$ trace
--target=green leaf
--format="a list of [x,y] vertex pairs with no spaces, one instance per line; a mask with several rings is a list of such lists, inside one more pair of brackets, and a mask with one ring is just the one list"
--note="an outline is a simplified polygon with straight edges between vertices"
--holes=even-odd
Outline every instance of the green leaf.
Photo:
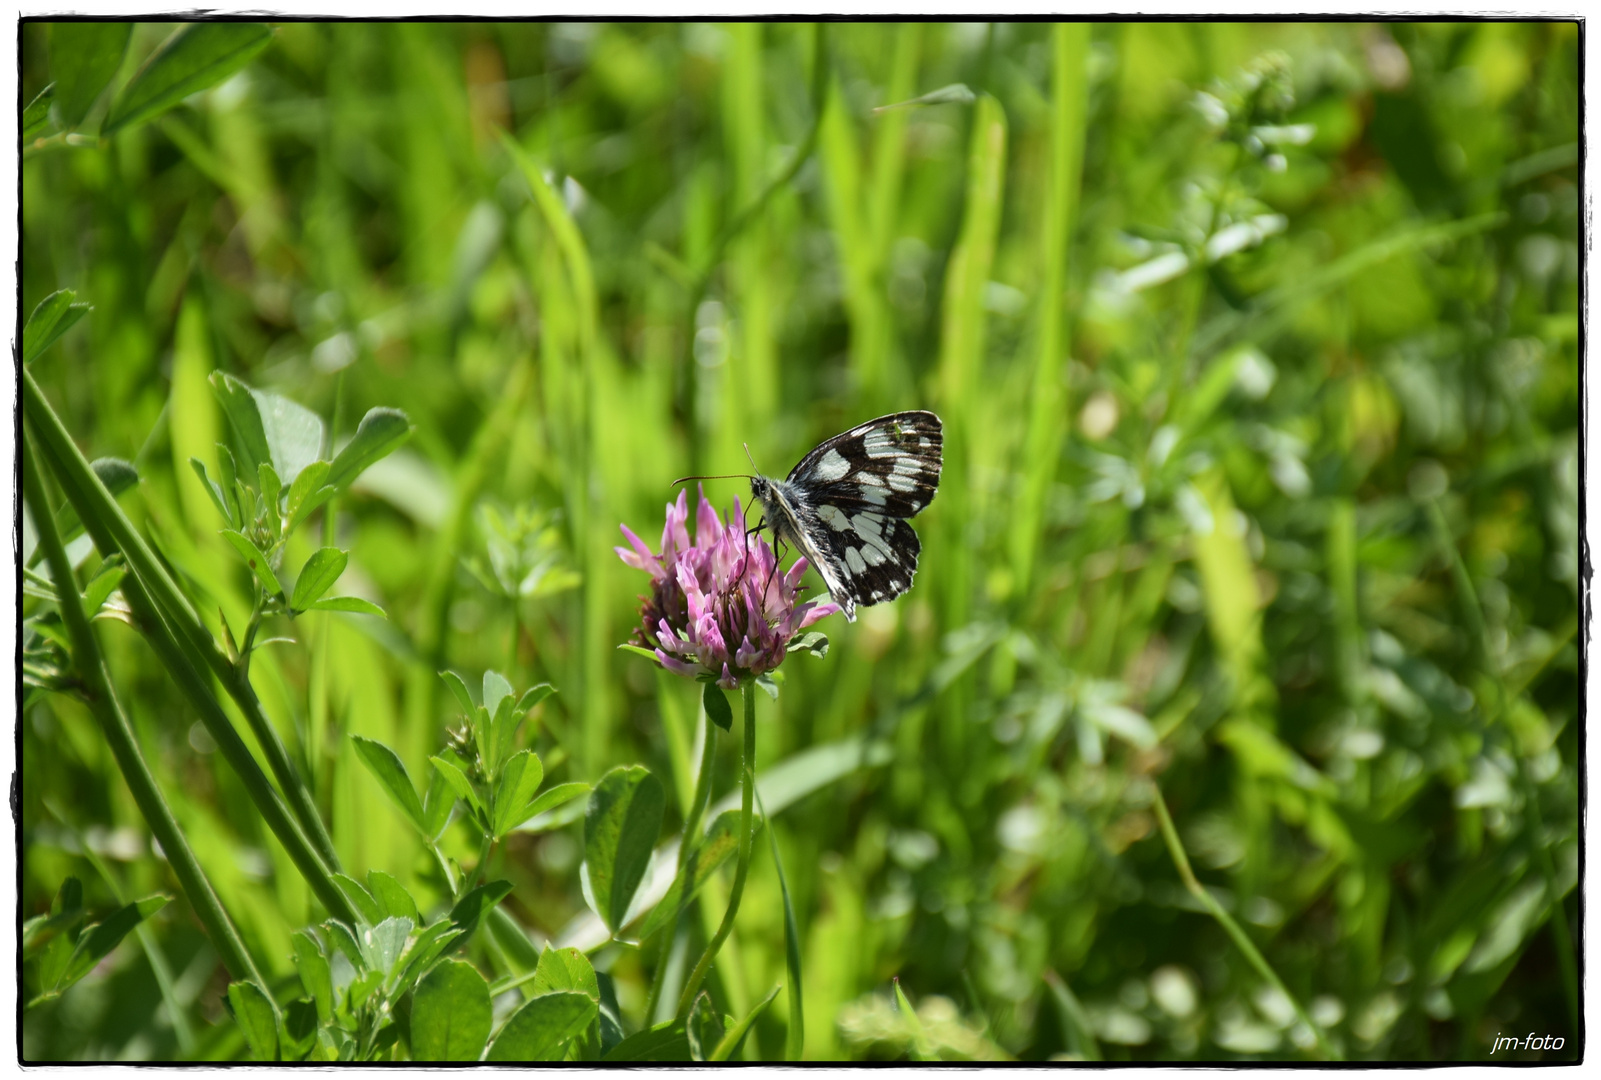
[[599,985],[593,966],[581,950],[571,947],[558,949],[547,945],[540,954],[531,991],[536,995],[565,990],[580,991],[599,1003],[600,997]]
[[732,722],[732,710],[722,689],[712,682],[704,683],[703,696],[703,705],[708,718],[725,732],[731,731]]
[[64,129],[71,130],[80,123],[103,92],[120,67],[134,25],[130,22],[108,22],[65,22],[52,24],[50,38],[50,71],[55,81],[59,112]]
[[122,939],[138,925],[166,905],[170,898],[162,895],[154,895],[124,906],[102,922],[86,928],[80,933],[72,955],[55,987],[57,991],[63,990],[85,976],[120,943]]
[[193,469],[200,479],[208,494],[224,520],[233,526],[240,526],[244,523],[235,519],[232,508],[226,500],[221,487],[210,478],[205,466],[197,457],[191,457],[190,462]]
[[294,484],[302,471],[318,459],[323,441],[323,423],[318,416],[297,403],[273,393],[256,390],[224,372],[215,372],[208,378],[214,393],[229,421],[234,447],[241,460],[243,478],[259,478],[261,465],[270,465],[281,483]]
[[[741,811],[729,809],[718,816],[705,838],[692,850],[685,863],[683,873],[673,881],[669,889],[640,926],[638,934],[641,941],[675,921],[680,906],[693,898],[705,883],[737,851]],[[753,815],[753,830],[761,827],[762,819]]]
[[976,99],[974,92],[963,83],[954,83],[915,98],[876,107],[873,113],[881,113],[896,109],[922,107],[943,104],[972,104]]
[[272,1003],[261,989],[251,982],[232,982],[228,988],[228,998],[235,1020],[243,1031],[254,1057],[261,1061],[273,1061],[278,1059],[277,1023]]
[[598,1014],[598,1002],[585,993],[576,991],[557,991],[533,997],[521,1007],[502,1028],[485,1056],[485,1061],[498,1062],[560,1061],[568,1044],[581,1035]]
[[494,834],[498,839],[527,819],[529,807],[543,778],[543,766],[539,758],[529,750],[523,750],[507,760],[496,788],[493,799]]
[[776,671],[759,675],[753,680],[755,684],[768,694],[771,699],[777,701],[779,694],[779,683],[772,676],[782,674]]
[[324,483],[330,466],[327,462],[313,461],[302,468],[291,484],[284,510],[287,532],[291,531],[338,490]]
[[303,471],[317,460],[322,451],[325,428],[320,417],[292,400],[269,392],[252,390],[273,466],[282,483],[293,485]]
[[326,1024],[332,1018],[333,995],[330,966],[319,945],[307,930],[294,932],[292,939],[295,962],[303,987],[315,1004],[319,1022]]
[[665,797],[661,782],[642,766],[614,768],[603,777],[591,796],[585,821],[585,856],[582,868],[589,896],[597,912],[613,933],[620,929],[634,894],[648,866],[661,823]]
[[64,288],[42,299],[30,315],[24,328],[24,364],[30,364],[79,320],[93,308],[88,303],[75,303],[76,292]]
[[[519,823],[519,827],[548,812],[590,792],[593,786],[583,782],[570,782],[552,787],[539,795],[526,809]],[[542,828],[560,827],[557,823],[551,822]],[[537,831],[531,827],[523,831]]]
[[383,744],[359,735],[351,735],[359,757],[402,812],[421,832],[428,836],[427,820],[405,765],[392,749]]
[[63,931],[80,923],[86,916],[83,906],[83,889],[79,879],[70,875],[64,879],[52,902],[50,915],[30,919],[23,927],[23,948],[25,953],[40,947]]
[[227,519],[243,527],[248,523],[253,513],[249,505],[241,501],[236,462],[231,450],[223,443],[216,444],[219,473],[219,485],[228,508]]
[[339,489],[345,488],[362,472],[397,448],[409,438],[413,429],[405,413],[393,408],[373,408],[363,418],[353,439],[334,457],[327,483]]
[[486,669],[482,682],[482,705],[492,717],[497,713],[502,699],[510,697],[513,692],[509,682],[497,672]]
[[330,919],[324,924],[328,930],[330,942],[347,958],[358,971],[364,970],[366,962],[359,944],[351,928],[337,919]]
[[374,868],[368,872],[367,879],[368,889],[379,906],[387,916],[409,919],[414,925],[422,925],[422,920],[415,900],[394,876]]
[[639,655],[659,665],[659,661],[654,652],[654,651],[630,644],[624,643],[617,646],[618,650],[627,651]]
[[383,919],[370,928],[361,931],[360,942],[370,969],[388,976],[404,951],[407,940],[415,926],[412,919],[404,917],[389,917]]
[[509,881],[498,880],[474,888],[452,907],[449,918],[454,926],[461,928],[464,935],[470,935],[490,910],[512,891],[513,886]]
[[224,372],[214,372],[207,378],[229,424],[231,436],[231,448],[237,459],[237,464],[224,465],[219,445],[219,468],[222,473],[225,492],[231,487],[235,468],[241,475],[256,477],[263,462],[271,463],[272,457],[254,392],[246,384]]
[[459,767],[437,755],[430,758],[439,775],[443,776],[457,796],[476,811],[480,819],[487,816],[478,795],[469,779]]
[[281,595],[284,591],[276,576],[271,569],[266,556],[245,535],[233,530],[221,530],[222,534],[236,551],[247,563],[269,596]]
[[515,713],[521,716],[527,713],[556,691],[552,684],[542,683],[530,688],[518,700],[514,708]]
[[456,801],[456,795],[445,775],[436,769],[432,771],[428,787],[423,798],[423,833],[431,841],[436,839],[448,823],[451,811]]
[[48,125],[50,107],[55,97],[55,83],[50,83],[24,108],[22,120],[22,140],[24,144],[30,142],[43,132]]
[[413,980],[424,973],[438,956],[442,955],[464,932],[463,928],[453,925],[447,917],[422,930],[413,942],[400,975],[396,978],[394,993],[397,997],[404,994]]
[[324,547],[313,553],[303,567],[296,581],[290,606],[296,612],[308,610],[337,580],[343,572],[348,562],[348,554],[334,547]]
[[509,752],[518,723],[514,716],[514,701],[509,694],[499,699],[491,717],[486,744],[486,757],[490,765],[490,775],[498,776]]
[[289,1004],[284,1011],[283,1046],[282,1059],[289,1061],[303,1061],[315,1046],[319,1020],[319,1015],[315,1002],[308,1000],[297,1000]]
[[275,469],[270,464],[264,463],[259,467],[258,478],[259,488],[266,506],[269,522],[274,535],[281,535],[280,499],[282,491],[282,485]]
[[411,1019],[411,1038],[412,1058],[416,1061],[476,1062],[482,1054],[492,1026],[492,1010],[488,983],[471,964],[457,960],[445,960],[419,981],[413,996]]
[[781,987],[776,985],[763,1000],[755,1005],[745,1017],[728,1029],[711,1054],[709,1061],[725,1061],[738,1051],[752,1025],[773,1001]]
[[113,103],[102,133],[108,135],[127,126],[151,119],[195,93],[219,84],[248,64],[271,40],[273,29],[261,23],[203,22],[186,24],[164,42],[124,88]]
[[505,959],[513,970],[526,972],[537,968],[540,956],[540,948],[535,945],[528,933],[504,907],[497,907],[488,914],[488,929],[494,942],[503,953]]
[[385,918],[385,914],[377,902],[361,883],[344,873],[336,872],[331,875],[350,901],[354,908],[369,925],[375,925]]
[[681,1062],[691,1060],[689,1044],[683,1022],[676,1020],[669,1020],[625,1038],[603,1056],[602,1062],[627,1062],[644,1061]]
[[478,707],[473,701],[463,680],[455,672],[446,670],[439,672],[440,677],[444,680],[466,716],[471,719],[476,716]]
[[314,611],[330,611],[371,615],[383,618],[387,617],[385,611],[379,606],[359,597],[349,596],[320,599],[312,604],[305,610]]
[[786,653],[796,651],[803,651],[820,658],[826,656],[829,646],[829,640],[823,633],[813,631],[798,636],[790,641],[786,648]]
[[703,989],[695,999],[686,1023],[686,1033],[692,1060],[706,1062],[725,1034],[723,1022],[712,1003],[709,994]]

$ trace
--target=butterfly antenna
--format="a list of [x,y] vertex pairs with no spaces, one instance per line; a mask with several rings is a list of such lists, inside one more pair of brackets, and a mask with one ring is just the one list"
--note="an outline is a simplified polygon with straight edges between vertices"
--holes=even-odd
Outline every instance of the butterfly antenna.
[[693,480],[717,479],[732,478],[738,478],[753,479],[749,474],[720,474],[716,475],[694,475],[682,477],[672,481],[672,487]]
[[753,470],[759,473],[759,469],[754,460],[754,458],[750,451],[747,443],[741,443],[753,467]]

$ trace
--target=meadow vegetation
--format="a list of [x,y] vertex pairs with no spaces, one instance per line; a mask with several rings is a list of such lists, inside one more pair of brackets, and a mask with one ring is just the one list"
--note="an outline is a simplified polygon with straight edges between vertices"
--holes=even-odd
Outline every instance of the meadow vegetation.
[[[20,734],[21,1055],[29,1060],[327,1058],[1147,1059],[1571,1059],[1577,1052],[1579,325],[1578,34],[1574,23],[1280,24],[94,24],[21,25],[24,562]],[[653,547],[681,474],[786,471],[817,441],[879,414],[922,407],[943,417],[946,458],[914,588],[897,602],[819,621],[768,684],[725,696],[629,650],[651,580],[616,556],[625,523]],[[1563,1049],[1490,1051],[1510,1031],[1563,1038]],[[737,478],[704,485],[720,515],[749,493]]]

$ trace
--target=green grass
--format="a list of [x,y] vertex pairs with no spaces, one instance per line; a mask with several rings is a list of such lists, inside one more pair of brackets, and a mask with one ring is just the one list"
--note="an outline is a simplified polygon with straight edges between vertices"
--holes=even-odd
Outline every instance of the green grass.
[[[22,160],[22,311],[63,288],[94,307],[27,367],[83,457],[130,460],[141,480],[118,500],[151,562],[121,593],[133,611],[168,611],[165,635],[94,618],[91,642],[26,598],[77,661],[100,653],[113,697],[27,689],[21,724],[22,916],[43,915],[70,874],[96,916],[151,893],[215,895],[162,908],[82,982],[22,1018],[27,1059],[247,1057],[220,972],[249,970],[284,1005],[297,990],[291,932],[327,917],[328,871],[393,873],[430,913],[453,898],[437,860],[355,755],[352,735],[388,744],[419,779],[460,713],[436,671],[557,687],[522,729],[555,785],[639,762],[666,784],[665,840],[694,812],[700,689],[624,651],[647,580],[615,558],[622,521],[653,543],[676,476],[758,468],[779,475],[820,439],[892,409],[934,408],[947,428],[941,493],[915,524],[924,546],[915,588],[896,603],[825,621],[829,653],[790,658],[778,700],[755,692],[756,774],[801,761],[760,793],[770,832],[750,845],[742,905],[705,983],[718,1020],[756,1015],[735,1058],[793,1055],[791,964],[802,970],[805,1058],[1488,1060],[1496,1032],[1552,1034],[1577,1053],[1578,393],[1577,33],[1573,24],[285,24],[227,80],[147,118],[116,113],[171,24],[136,24],[113,76],[114,41],[28,21],[20,37],[24,103],[55,81],[54,113]],[[255,588],[188,459],[212,470],[229,424],[206,381],[220,371],[320,414],[337,449],[371,407],[404,409],[415,433],[290,540],[287,565],[330,545],[352,553],[338,591],[380,603],[387,620],[322,611],[267,619],[246,680],[233,682],[221,637],[250,623]],[[461,955],[509,986],[532,969],[514,931],[557,941],[584,916],[582,820],[491,848],[508,916]],[[724,916],[733,858],[679,919],[672,941],[596,948],[626,1035],[667,1013]],[[495,528],[524,513],[562,573],[523,593],[490,587]],[[57,505],[90,482],[42,431],[26,505]],[[739,733],[714,746],[710,819],[740,799]],[[479,841],[458,823],[440,841],[441,856],[475,866]],[[151,855],[151,814],[188,838]],[[39,574],[55,562],[48,532],[28,525]],[[131,789],[119,764],[135,743],[149,770]],[[875,112],[958,83],[972,94]],[[725,514],[742,481],[706,483]]]

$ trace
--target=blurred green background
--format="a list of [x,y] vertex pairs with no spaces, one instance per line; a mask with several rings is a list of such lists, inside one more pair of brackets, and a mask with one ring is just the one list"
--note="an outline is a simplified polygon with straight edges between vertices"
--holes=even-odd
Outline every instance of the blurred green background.
[[[1577,915],[1578,35],[1573,23],[1101,24],[1061,33],[1046,24],[285,24],[244,72],[148,124],[23,159],[22,309],[67,286],[95,310],[32,369],[88,454],[134,460],[143,482],[123,500],[209,617],[247,618],[250,584],[186,459],[213,461],[223,422],[204,379],[218,369],[312,407],[346,437],[369,406],[404,408],[417,433],[340,505],[338,542],[353,551],[345,586],[384,605],[390,621],[324,614],[284,623],[251,669],[262,700],[309,776],[351,873],[383,868],[430,896],[424,852],[349,750],[350,733],[389,742],[418,776],[454,716],[436,669],[556,683],[532,740],[558,782],[641,761],[666,780],[676,830],[697,718],[697,688],[614,648],[630,635],[644,578],[611,554],[624,521],[654,543],[674,476],[744,469],[742,442],[777,476],[820,439],[892,409],[935,408],[948,426],[943,487],[917,524],[925,550],[915,589],[896,603],[823,623],[832,651],[789,661],[781,698],[758,702],[762,769],[828,744],[853,765],[778,813],[774,828],[803,937],[807,1058],[904,1056],[913,1031],[888,994],[896,975],[941,1056],[1182,1060],[1304,1056],[1311,1036],[1182,885],[1151,808],[1159,784],[1197,873],[1348,1057],[1487,1060],[1497,1032],[1553,1034],[1577,1052],[1570,941]],[[101,639],[147,756],[258,963],[291,977],[289,934],[320,912],[150,651],[124,625],[105,623]],[[22,719],[23,916],[39,913],[69,872],[102,910],[113,894],[175,889],[86,709],[71,697],[30,695]],[[131,937],[94,975],[22,1025],[27,1058],[173,1058],[179,1046],[141,945]],[[580,912],[581,824],[507,846],[508,908],[534,935],[557,936]],[[778,880],[763,840],[714,992],[736,1016],[786,976]],[[224,1029],[223,974],[185,906],[172,904],[152,924],[192,1027]],[[612,945],[595,956],[637,1024],[654,955]],[[496,132],[541,162],[577,233],[551,231]],[[51,24],[21,25],[22,100],[53,81]],[[174,27],[138,24],[112,87],[124,83]],[[788,989],[755,1029],[747,1057],[782,1052]],[[726,739],[716,794],[734,789],[737,739]],[[875,113],[956,83],[972,93]],[[707,483],[725,513],[742,481]],[[200,1053],[243,1052],[202,1033]]]

